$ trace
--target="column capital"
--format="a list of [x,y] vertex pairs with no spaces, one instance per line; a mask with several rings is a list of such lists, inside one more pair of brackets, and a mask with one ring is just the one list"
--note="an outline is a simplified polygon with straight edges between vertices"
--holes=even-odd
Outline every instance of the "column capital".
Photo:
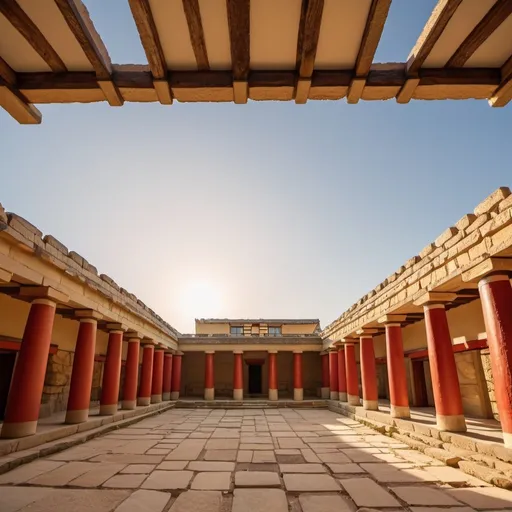
[[276,354],[279,352],[276,350],[268,350],[267,352],[270,354]]
[[173,354],[173,352],[168,350],[165,350],[164,353],[164,357],[168,356],[172,356]]
[[24,298],[43,299],[47,299],[52,301],[56,303],[65,303],[69,302],[69,296],[51,287],[47,286],[24,286],[19,289],[18,296]]
[[233,354],[243,354],[243,350],[237,349],[235,350],[233,350]]
[[140,332],[135,331],[125,332],[124,338],[130,341],[141,341],[144,337],[144,335]]
[[213,350],[207,350],[203,352],[206,354],[215,354],[215,351]]
[[184,352],[180,351],[175,351],[174,356],[183,356],[184,354]]
[[86,319],[101,320],[103,317],[103,315],[96,311],[89,309],[80,309],[74,311],[74,316],[78,319],[83,320],[81,319]]
[[454,301],[457,297],[457,293],[447,292],[438,292],[426,291],[416,299],[413,303],[416,306],[423,306],[435,304],[443,304],[448,303]]
[[304,352],[301,350],[293,350],[293,353],[296,354],[301,354]]
[[510,276],[507,272],[503,272],[501,273],[491,274],[484,277],[479,281],[478,285],[479,289],[483,286],[493,282],[506,281],[510,281]]
[[402,323],[406,321],[407,317],[407,315],[401,315],[390,314],[382,316],[378,319],[378,323],[380,324],[401,326]]
[[493,258],[488,258],[468,271],[462,273],[462,280],[465,282],[477,282],[481,279],[487,276],[498,273],[501,274],[505,274],[512,278],[512,258],[499,258],[491,257]]
[[125,324],[119,323],[107,323],[106,326],[107,330],[110,331],[119,331],[123,333],[127,330],[127,326]]
[[375,335],[379,334],[379,333],[378,329],[366,328],[362,328],[357,330],[356,329],[356,333],[360,338],[365,337],[372,337]]

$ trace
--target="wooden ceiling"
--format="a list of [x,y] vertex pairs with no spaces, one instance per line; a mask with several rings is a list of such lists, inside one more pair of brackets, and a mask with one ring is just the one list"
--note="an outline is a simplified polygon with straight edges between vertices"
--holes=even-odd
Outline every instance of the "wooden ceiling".
[[243,104],[250,100],[287,100],[302,104],[312,100],[345,100],[352,105],[363,100],[385,100],[395,98],[398,103],[407,103],[412,100],[485,99],[494,107],[504,107],[512,98],[512,0],[439,0],[406,63],[374,64],[374,58],[388,15],[392,0],[127,0],[147,57],[147,63],[139,65],[113,63],[81,0],[0,0],[0,105],[21,124],[41,123],[41,114],[33,104],[107,101],[112,106],[122,106],[124,102],[158,102],[168,106],[174,102],[231,102]]

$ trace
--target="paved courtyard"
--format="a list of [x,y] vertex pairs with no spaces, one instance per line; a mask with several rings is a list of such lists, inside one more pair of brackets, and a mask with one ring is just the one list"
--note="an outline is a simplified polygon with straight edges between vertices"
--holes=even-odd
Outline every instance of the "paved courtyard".
[[512,510],[512,492],[493,487],[374,431],[350,419],[322,409],[179,410],[174,409],[51,456],[32,462],[0,476],[0,512],[26,511],[35,512],[57,511],[178,512],[341,512],[369,508],[418,512],[489,510]]

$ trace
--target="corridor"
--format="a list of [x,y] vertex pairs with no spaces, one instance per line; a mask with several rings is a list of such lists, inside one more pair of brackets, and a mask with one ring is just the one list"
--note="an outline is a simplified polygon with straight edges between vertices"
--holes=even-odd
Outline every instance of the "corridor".
[[512,510],[512,492],[494,487],[414,450],[353,420],[326,410],[282,409],[183,410],[173,409],[48,457],[26,464],[0,476],[0,511],[5,512],[29,511],[40,512],[62,510],[106,512],[166,511],[177,512],[240,512],[249,510],[253,512],[335,512],[355,510],[361,507],[418,512],[436,512],[441,508],[467,512],[471,510]]

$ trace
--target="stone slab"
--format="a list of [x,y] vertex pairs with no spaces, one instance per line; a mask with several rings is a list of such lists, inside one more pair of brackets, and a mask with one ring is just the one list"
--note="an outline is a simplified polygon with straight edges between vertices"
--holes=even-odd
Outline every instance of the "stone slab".
[[390,494],[371,479],[367,478],[355,478],[353,479],[347,479],[340,481],[343,487],[347,492],[358,507],[384,508],[385,507],[401,507],[400,503]]
[[142,486],[143,489],[164,490],[174,490],[187,489],[188,486],[194,474],[192,471],[170,471],[154,470],[144,482]]
[[344,498],[338,495],[317,495],[301,494],[299,497],[299,502],[303,512],[352,512],[353,510],[351,504]]
[[7,484],[17,484],[26,482],[41,475],[52,471],[60,467],[66,463],[47,460],[38,460],[19,467],[7,473],[0,475],[0,485]]
[[323,462],[328,463],[336,463],[340,464],[353,462],[347,457],[347,456],[342,453],[338,452],[334,452],[332,453],[324,453],[318,454],[318,458]]
[[146,479],[147,475],[143,474],[124,474],[122,475],[117,475],[111,478],[103,483],[103,487],[114,488],[130,488],[132,489],[140,487],[142,483]]
[[123,464],[117,464],[110,463],[106,464],[94,464],[95,467],[80,476],[69,482],[69,485],[79,487],[92,488],[101,486],[105,482],[121,471],[126,466]]
[[204,456],[204,460],[209,461],[228,461],[232,462],[236,461],[237,455],[237,450],[207,450]]
[[282,512],[288,512],[288,504],[284,490],[278,489],[235,489],[232,510],[232,512]]
[[188,464],[187,469],[193,471],[202,472],[206,472],[210,471],[215,472],[231,472],[235,470],[235,462],[209,461],[193,461]]
[[231,481],[231,472],[203,472],[197,474],[192,482],[191,489],[198,490],[203,490],[208,491],[210,490],[227,491],[230,489]]
[[216,491],[198,491],[192,490],[181,493],[171,507],[169,512],[221,512],[222,504],[222,496],[220,492]]
[[444,492],[436,489],[425,486],[410,486],[406,487],[392,487],[391,491],[404,501],[410,505],[424,505],[447,506],[458,506],[460,503]]
[[24,487],[0,487],[0,510],[3,512],[16,512],[32,503],[36,502],[49,495],[58,491],[50,488]]
[[235,474],[235,487],[279,487],[281,484],[278,474],[273,472],[263,471],[237,471]]
[[494,510],[512,508],[512,492],[507,490],[493,487],[487,488],[474,488],[448,489],[446,492],[455,499],[476,509],[487,510],[485,509]]
[[341,464],[333,463],[328,463],[327,465],[331,471],[335,474],[357,474],[361,473],[363,474],[367,472],[364,469],[358,465],[354,463]]
[[339,491],[340,488],[335,479],[329,475],[323,474],[293,474],[289,473],[283,475],[284,484],[287,491],[304,492],[329,491]]
[[253,464],[254,463],[272,463],[276,462],[276,458],[274,453],[275,452],[270,450],[266,450],[264,451],[254,451],[252,459]]
[[237,449],[239,444],[239,439],[211,439],[207,441],[205,448],[207,450],[218,450]]
[[126,473],[131,474],[148,474],[152,472],[157,466],[153,464],[132,464],[123,468],[120,472],[122,474]]
[[171,494],[165,492],[149,490],[139,490],[135,492],[117,508],[115,512],[162,512],[171,498]]
[[173,451],[166,456],[166,460],[181,460],[192,461],[197,459],[202,451],[207,441],[203,439],[186,439],[179,444]]
[[97,464],[86,462],[70,462],[54,470],[31,479],[28,483],[34,485],[38,485],[51,487],[55,487],[67,485],[71,481],[92,469],[97,468]]
[[177,471],[185,469],[185,467],[190,463],[187,461],[165,461],[161,463],[155,468],[158,470]]
[[321,464],[317,464],[311,463],[313,464],[304,463],[306,464],[280,464],[279,466],[281,473],[325,473],[326,471],[325,467]]

